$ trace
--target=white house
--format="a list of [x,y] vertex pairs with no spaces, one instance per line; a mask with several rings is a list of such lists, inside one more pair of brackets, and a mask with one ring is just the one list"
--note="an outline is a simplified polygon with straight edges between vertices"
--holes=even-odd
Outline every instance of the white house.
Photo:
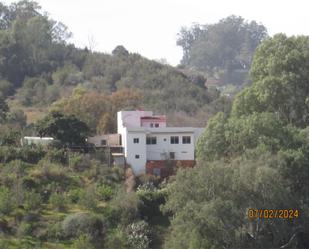
[[159,162],[166,162],[166,160],[174,160],[188,163],[190,165],[194,164],[195,160],[195,145],[198,138],[203,131],[203,128],[185,127],[166,127],[166,116],[154,116],[152,111],[119,111],[117,114],[117,128],[118,132],[121,136],[121,145],[124,150],[124,155],[127,163],[131,165],[135,175],[140,175],[146,173],[146,169],[152,171],[153,174],[160,174],[161,167]]
[[21,144],[22,146],[26,145],[30,145],[33,144],[45,146],[53,142],[55,140],[51,137],[32,137],[26,136],[21,139]]

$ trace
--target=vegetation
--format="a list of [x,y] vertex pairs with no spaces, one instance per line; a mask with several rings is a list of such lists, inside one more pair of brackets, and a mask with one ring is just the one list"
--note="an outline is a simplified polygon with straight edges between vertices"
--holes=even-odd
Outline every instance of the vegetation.
[[89,129],[86,124],[79,120],[74,116],[67,116],[57,112],[52,112],[37,123],[37,131],[40,137],[50,136],[58,140],[63,144],[70,145],[85,145],[85,140],[89,134]]
[[[182,65],[176,68],[153,61],[128,51],[122,46],[117,46],[110,55],[74,47],[66,41],[71,34],[65,26],[44,14],[36,2],[21,1],[10,5],[0,4],[0,233],[0,248],[114,249],[207,248],[309,248],[308,210],[309,162],[309,38],[305,36],[291,37],[281,34],[269,38],[264,25],[245,21],[240,17],[230,16],[213,25],[196,25],[188,29],[182,29],[177,43],[185,50]],[[83,147],[87,135],[116,132],[116,112],[121,109],[144,108],[167,114],[172,124],[208,125],[197,145],[197,166],[191,169],[174,168],[176,175],[163,181],[153,176],[133,177],[132,170],[108,166],[106,153],[101,151],[77,151],[76,147]],[[281,209],[294,210],[294,217],[270,219],[249,216],[249,209]],[[57,141],[47,146],[20,146],[20,138],[25,135],[53,136]],[[236,92],[251,80],[253,84],[245,88],[232,99],[221,95],[217,89],[204,85],[218,80],[227,86],[227,92]]]
[[115,131],[115,111],[120,109],[143,108],[173,115],[180,114],[186,117],[192,117],[196,124],[205,125],[205,120],[199,118],[202,113],[209,116],[213,114],[212,108],[205,107],[220,96],[215,89],[207,89],[205,85],[206,79],[199,73],[188,72],[144,58],[138,54],[131,53],[122,46],[117,46],[111,54],[107,54],[90,51],[88,48],[80,49],[66,42],[71,34],[65,25],[52,19],[44,13],[36,2],[25,0],[10,5],[0,4],[1,15],[0,40],[0,53],[1,57],[0,70],[0,95],[4,98],[0,104],[0,120],[4,118],[5,109],[5,98],[10,97],[9,104],[12,110],[23,110],[27,117],[28,124],[47,113],[53,103],[57,110],[66,114],[73,114],[88,125],[93,132]]
[[[199,164],[194,169],[179,171],[168,187],[168,200],[163,210],[173,214],[170,233],[165,244],[166,248],[308,248],[308,189],[309,173],[308,169],[309,157],[307,102],[309,94],[307,73],[309,69],[305,66],[309,62],[308,51],[309,37],[290,37],[280,34],[267,40],[258,48],[253,63],[252,72],[253,85],[245,89],[236,96],[230,116],[220,112],[210,120],[197,148]],[[295,216],[283,219],[277,218],[270,219],[258,217],[249,218],[249,209],[291,209],[295,211]]]
[[[144,201],[133,192],[129,194],[124,192],[124,172],[122,168],[107,166],[104,161],[95,160],[95,154],[82,154],[66,149],[64,156],[68,159],[55,162],[46,150],[59,151],[53,154],[62,154],[63,149],[48,147],[42,149],[45,153],[35,154],[35,160],[28,162],[17,153],[11,154],[10,161],[0,163],[0,224],[1,234],[0,241],[9,248],[20,248],[28,243],[33,248],[105,248],[110,244],[117,248],[118,243],[124,243],[123,248],[147,248],[151,240],[151,234],[144,229],[149,224],[141,220],[141,206]],[[42,150],[34,146],[30,148],[23,147],[25,155],[31,156],[32,150]],[[14,150],[16,146],[1,146],[0,150]],[[74,159],[76,165],[80,163],[85,166],[71,167],[70,162]]]
[[239,86],[249,82],[248,73],[250,69],[255,50],[262,41],[268,36],[266,28],[262,25],[254,21],[248,22],[241,17],[235,16],[229,16],[214,24],[206,24],[204,25],[196,24],[189,28],[182,28],[178,36],[177,45],[182,47],[183,53],[182,64],[187,67],[195,69],[205,73],[208,77],[210,81],[218,82],[225,85],[232,84]]

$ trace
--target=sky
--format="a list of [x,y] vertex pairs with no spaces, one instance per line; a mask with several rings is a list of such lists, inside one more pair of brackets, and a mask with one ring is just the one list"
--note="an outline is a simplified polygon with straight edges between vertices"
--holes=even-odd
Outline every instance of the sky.
[[[170,65],[178,65],[182,57],[182,49],[176,45],[177,34],[182,26],[189,27],[194,23],[205,24],[215,23],[230,15],[240,16],[249,21],[254,20],[266,27],[271,36],[279,32],[289,35],[309,35],[309,0],[303,0],[219,0],[36,0],[42,7],[43,11],[47,12],[52,19],[63,22],[73,34],[70,41],[79,47],[90,47],[94,50],[109,53],[118,45],[123,45],[128,51],[138,53],[150,59],[165,59]],[[8,4],[16,1],[1,0]]]

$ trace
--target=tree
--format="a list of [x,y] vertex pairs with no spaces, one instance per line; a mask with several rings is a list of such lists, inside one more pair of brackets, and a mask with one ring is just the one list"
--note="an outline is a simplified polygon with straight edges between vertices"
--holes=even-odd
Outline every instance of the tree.
[[296,37],[288,37],[282,34],[278,34],[272,38],[265,41],[257,50],[253,63],[251,73],[253,82],[253,86],[239,94],[234,104],[232,114],[236,116],[246,115],[255,112],[268,111],[276,113],[282,121],[302,127],[309,125],[309,87],[308,83],[309,73],[308,67],[309,61],[309,56],[308,52],[309,46],[309,37],[302,36]]
[[65,98],[61,99],[53,104],[53,110],[65,113],[71,115],[73,115],[85,123],[94,133],[97,129],[98,125],[100,125],[100,118],[111,111],[111,105],[109,97],[104,94],[101,94],[93,91],[89,92],[82,88],[76,87],[72,94],[69,98]]
[[168,200],[163,209],[168,212],[172,212],[173,216],[171,227],[171,231],[166,240],[164,248],[172,249],[177,248],[278,248],[287,244],[290,239],[299,248],[306,248],[307,239],[299,235],[306,234],[307,215],[292,220],[274,219],[248,219],[248,208],[265,209],[288,209],[292,207],[302,211],[304,196],[295,195],[287,186],[288,180],[282,173],[280,166],[281,158],[272,155],[265,150],[257,149],[234,159],[230,162],[218,161],[211,163],[201,163],[195,169],[180,170],[175,179],[168,187]]
[[116,119],[115,115],[111,115],[110,113],[105,113],[101,118],[97,126],[97,133],[100,134],[105,134],[112,133],[116,132]]
[[58,112],[50,112],[46,117],[41,120],[37,122],[36,127],[37,131],[40,136],[51,136],[60,141],[65,145],[84,145],[86,137],[89,135],[89,129],[87,125],[83,122],[76,118],[75,116],[71,115],[68,116]]
[[250,67],[255,49],[267,36],[266,28],[262,25],[256,23],[255,21],[247,22],[243,18],[235,16],[230,16],[214,24],[208,24],[204,25],[194,24],[190,29],[182,28],[178,36],[177,44],[183,48],[183,56],[182,63],[190,67],[206,72],[211,75],[219,78],[222,83],[243,83],[246,79],[247,74]]
[[[209,121],[205,131],[198,143],[197,149],[198,165],[193,169],[179,171],[174,179],[168,186],[168,198],[164,210],[173,214],[170,233],[164,248],[307,248],[309,244],[308,235],[308,210],[309,159],[308,105],[308,47],[309,41],[308,37],[292,37],[288,38],[284,35],[277,35],[267,40],[257,49],[252,68],[253,85],[245,89],[236,96],[230,115],[219,113]],[[296,209],[300,217],[292,219],[264,219],[260,217],[253,219],[248,218],[248,208],[261,209]]]
[[118,45],[112,52],[113,55],[115,56],[124,57],[128,57],[129,53],[124,46],[120,45]]

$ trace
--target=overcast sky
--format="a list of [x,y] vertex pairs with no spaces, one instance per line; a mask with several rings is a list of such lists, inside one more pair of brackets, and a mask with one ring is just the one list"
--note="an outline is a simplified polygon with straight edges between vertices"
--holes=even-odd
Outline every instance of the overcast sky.
[[[109,53],[118,45],[123,45],[131,52],[136,52],[151,59],[158,59],[165,58],[171,65],[177,65],[182,57],[182,49],[176,46],[177,34],[182,26],[190,26],[194,23],[214,23],[232,14],[241,16],[247,20],[255,20],[267,27],[268,31],[271,35],[281,32],[291,35],[296,35],[300,34],[309,35],[309,0],[226,0],[38,0],[44,11],[48,12],[52,19],[64,22],[73,34],[72,42],[80,47],[91,46],[96,50]],[[15,1],[6,0],[2,2],[10,3]]]

